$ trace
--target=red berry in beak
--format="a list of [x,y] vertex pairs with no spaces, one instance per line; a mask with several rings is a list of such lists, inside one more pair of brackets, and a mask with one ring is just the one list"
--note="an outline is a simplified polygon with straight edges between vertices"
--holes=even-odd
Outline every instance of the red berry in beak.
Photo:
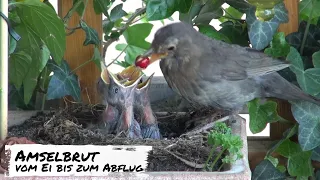
[[136,66],[144,69],[147,68],[150,63],[150,59],[147,57],[143,57],[143,58],[138,56],[135,62],[135,64]]

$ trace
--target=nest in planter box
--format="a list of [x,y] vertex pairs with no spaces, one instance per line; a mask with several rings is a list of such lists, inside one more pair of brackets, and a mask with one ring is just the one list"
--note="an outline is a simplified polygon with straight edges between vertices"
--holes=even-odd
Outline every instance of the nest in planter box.
[[[204,164],[208,157],[211,149],[207,143],[207,133],[212,127],[215,121],[225,115],[212,109],[196,113],[191,113],[187,112],[181,113],[170,112],[164,113],[153,113],[158,122],[159,130],[162,136],[162,139],[138,138],[128,138],[126,133],[110,134],[103,126],[101,116],[106,110],[105,105],[85,105],[76,103],[54,113],[38,113],[36,116],[32,117],[20,125],[9,128],[9,136],[21,137],[25,137],[34,142],[41,144],[74,145],[85,145],[89,144],[98,145],[151,145],[153,148],[148,157],[148,164],[147,171],[203,171]],[[216,165],[216,170],[222,164],[221,159]],[[218,147],[216,155],[220,150]]]

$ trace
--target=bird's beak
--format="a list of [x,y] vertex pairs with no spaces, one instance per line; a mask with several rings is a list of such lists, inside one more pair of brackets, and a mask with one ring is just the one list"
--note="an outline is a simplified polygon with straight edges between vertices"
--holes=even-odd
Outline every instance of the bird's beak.
[[154,63],[156,61],[166,57],[168,54],[166,53],[155,53],[153,49],[151,48],[145,52],[142,56],[143,57],[150,57],[150,64]]

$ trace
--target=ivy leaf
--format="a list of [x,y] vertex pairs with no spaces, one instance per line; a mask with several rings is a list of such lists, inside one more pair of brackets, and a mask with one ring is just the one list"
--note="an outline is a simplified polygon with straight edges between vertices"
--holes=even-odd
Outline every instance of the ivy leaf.
[[225,22],[231,20],[235,18],[237,19],[241,19],[241,17],[242,17],[244,13],[241,12],[231,6],[229,6],[229,7],[225,9],[226,13],[225,16],[227,17],[220,17],[219,20],[221,22]]
[[110,13],[110,19],[113,23],[114,22],[123,17],[124,16],[129,15],[121,8],[123,8],[123,4],[121,4],[123,3],[119,4],[112,9]]
[[264,52],[270,56],[274,57],[275,58],[282,57],[286,57],[290,51],[290,45],[286,42],[285,38],[285,34],[282,32],[280,32],[275,34],[270,44],[270,47],[265,49],[265,51]]
[[288,22],[288,12],[285,7],[284,3],[278,3],[274,8],[275,14],[273,18],[269,21],[264,21],[264,22],[257,19],[255,13],[255,7],[250,8],[246,15],[247,15],[247,20],[249,31],[249,35],[250,41],[254,49],[261,50],[265,48],[271,41],[273,36],[276,32],[280,24],[280,23],[284,23]]
[[288,158],[288,166],[287,164],[289,174],[292,176],[311,176],[312,174],[313,168],[311,162],[311,151],[302,151],[293,155]]
[[117,44],[116,47],[117,50],[120,51],[125,51],[126,55],[125,58],[125,62],[131,65],[134,64],[135,60],[138,55],[140,55],[145,52],[146,49],[141,48],[133,45],[121,44]]
[[200,11],[203,6],[204,5],[200,2],[202,1],[193,1],[193,3],[189,11],[190,12],[185,13],[181,13],[180,11],[179,16],[179,20],[187,23],[192,24],[192,20],[198,15]]
[[287,57],[287,60],[291,62],[291,64],[290,68],[296,75],[299,85],[303,90],[304,91],[314,96],[320,96],[320,83],[318,80],[320,76],[320,68],[313,68],[305,70],[304,71],[304,67],[302,59],[299,53],[295,48],[291,47],[290,52]]
[[31,56],[23,51],[19,51],[10,55],[9,62],[9,76],[10,82],[11,82],[15,85],[16,89],[20,89],[20,88],[25,77],[28,72],[29,68],[30,65],[32,61]]
[[262,104],[259,103],[259,99],[255,98],[257,99],[255,99],[247,103],[250,119],[249,126],[252,133],[258,133],[262,131],[266,127],[267,123],[271,122],[275,122],[279,120],[280,118],[277,113],[277,103],[272,101],[267,101],[266,103]]
[[192,4],[192,0],[148,0],[146,6],[146,12],[147,18],[149,21],[166,19],[167,18],[171,16],[174,12],[178,11],[183,13],[187,13],[189,10]]
[[47,100],[49,100],[61,98],[65,96],[70,95],[77,101],[80,101],[80,87],[77,76],[76,75],[71,73],[69,66],[65,60],[63,60],[61,66],[59,66],[56,64],[52,62],[48,62],[48,66],[54,73],[49,83],[47,94]]
[[274,145],[272,145],[274,146],[270,148],[267,153],[266,156],[271,156],[272,153],[277,150],[280,145],[285,141],[290,138],[298,132],[298,125],[296,124],[295,123],[294,127],[291,128],[286,130],[283,134],[283,138],[280,140]]
[[93,7],[96,14],[100,14],[103,13],[106,17],[108,14],[108,9],[110,4],[111,4],[110,0],[93,0]]
[[276,152],[285,157],[288,158],[291,156],[295,155],[294,154],[302,152],[302,150],[299,144],[296,143],[291,141],[292,140],[287,139],[285,140],[280,144],[276,150]]
[[102,70],[101,67],[101,60],[102,62],[100,51],[98,47],[96,45],[94,48],[94,53],[92,59],[95,64],[96,64],[100,71]]
[[231,43],[231,42],[228,37],[223,34],[222,33],[215,30],[215,28],[209,25],[198,25],[199,31],[200,32],[205,35],[213,39],[220,40],[225,41],[223,42]]
[[81,1],[79,6],[76,8],[76,12],[77,12],[79,16],[82,16],[83,12],[84,14],[85,6],[83,0],[73,0],[73,6],[77,3],[79,2],[77,1]]
[[249,46],[249,40],[248,36],[247,29],[244,29],[243,26],[237,23],[235,23],[231,21],[228,21],[221,24],[220,25],[222,28],[218,31],[221,33],[228,37],[228,38],[233,44],[237,44],[241,46]]
[[[318,26],[311,24],[310,23],[309,32],[306,39],[304,48],[303,53],[304,56],[312,56],[312,54],[320,50],[320,41],[319,43],[320,37],[320,29]],[[302,21],[299,26],[299,28],[298,32],[290,33],[292,34],[287,35],[286,39],[289,44],[299,50],[300,50],[304,34],[305,29],[307,25],[307,22],[303,21]]]
[[223,16],[223,11],[221,7],[224,2],[221,0],[214,0],[216,1],[209,0],[211,1],[207,1],[203,7],[201,9],[197,17],[195,18],[194,23],[197,24],[208,24],[210,23],[212,19],[217,19]]
[[320,146],[316,147],[315,149],[313,149],[311,157],[312,160],[320,162]]
[[246,2],[247,1],[241,0],[225,0],[225,2],[234,8],[243,13],[246,13],[249,9],[253,7],[253,6]]
[[103,31],[106,35],[110,35],[109,34],[114,26],[115,23],[111,21],[107,20],[109,19],[105,19],[102,21]]
[[60,64],[66,48],[66,39],[64,25],[62,21],[56,13],[55,11],[45,4],[39,1],[30,0],[26,0],[22,2],[16,3],[17,8],[17,12],[22,22],[24,22],[31,30],[37,34],[49,49],[52,55],[54,60],[59,64]]
[[17,41],[11,36],[10,35],[9,44],[9,55],[13,53],[15,50],[17,45]]
[[313,61],[313,64],[315,68],[320,68],[320,51],[319,51],[315,53],[314,53],[312,57]]
[[90,27],[82,20],[80,20],[80,24],[82,29],[84,30],[86,34],[86,38],[83,44],[85,46],[89,45],[90,44],[99,45],[100,43],[99,35],[98,34],[96,30]]
[[252,180],[271,180],[269,179],[276,180],[284,180],[285,178],[285,173],[281,173],[270,161],[265,159],[258,165],[256,167],[252,175]]
[[292,106],[291,107],[292,112],[294,117],[299,124],[299,128],[298,139],[302,149],[304,151],[312,150],[320,145],[320,116],[319,118],[320,107],[312,103],[306,102],[301,102],[303,101],[299,102],[291,102]]
[[[147,23],[142,23],[140,24],[136,24],[132,26],[131,26],[124,31],[123,35],[126,40],[126,42],[130,45],[145,49],[147,49],[150,47],[150,43],[145,41],[145,40],[149,35],[153,27],[153,24]],[[139,34],[139,36],[136,35]]]
[[[317,7],[320,7],[320,1],[316,0],[315,1],[313,0],[303,0],[299,2],[299,10],[300,10],[299,12],[300,14],[306,16],[309,20],[309,18],[313,19],[319,17],[320,15],[320,9]],[[312,8],[313,10],[313,12],[311,17],[308,16],[310,16],[310,12]]]
[[270,161],[273,165],[275,167],[277,167],[279,163],[279,162],[278,158],[277,158],[270,156],[266,156],[265,159]]

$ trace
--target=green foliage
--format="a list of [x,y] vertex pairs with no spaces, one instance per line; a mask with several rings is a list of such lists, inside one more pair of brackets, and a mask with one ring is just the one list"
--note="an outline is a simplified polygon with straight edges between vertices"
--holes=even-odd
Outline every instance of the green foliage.
[[279,32],[275,34],[271,42],[270,43],[270,47],[266,48],[264,52],[265,53],[270,56],[275,57],[273,58],[286,57],[290,51],[290,45],[286,42],[285,35],[283,32]]
[[258,133],[265,129],[268,123],[275,122],[282,119],[277,113],[277,103],[272,101],[267,101],[266,103],[262,104],[259,103],[259,99],[254,99],[247,104],[249,113],[250,115],[250,126],[249,126],[252,133]]
[[285,179],[285,174],[278,170],[269,160],[265,159],[257,166],[253,172],[252,177],[253,180],[267,180],[271,179],[276,180],[281,180]]
[[[285,59],[291,63],[291,67],[280,71],[280,75],[292,82],[297,81],[297,85],[305,92],[316,97],[320,97],[320,20],[320,0],[301,0],[299,16],[301,20],[298,31],[285,36],[283,32],[277,32],[279,25],[288,22],[288,14],[283,2],[275,5],[269,19],[260,17],[256,7],[250,4],[245,0],[211,0],[207,1],[179,0],[150,0],[137,2],[143,5],[134,12],[127,12],[122,9],[126,2],[113,6],[114,0],[93,0],[93,6],[95,13],[107,16],[103,21],[104,43],[101,43],[101,36],[90,25],[90,21],[84,21],[83,16],[87,6],[87,1],[73,0],[73,6],[64,18],[57,16],[50,3],[31,0],[10,3],[9,19],[14,29],[22,38],[17,42],[10,37],[9,57],[10,104],[26,109],[32,109],[38,92],[45,93],[48,99],[61,98],[70,94],[75,100],[80,101],[80,87],[78,77],[73,73],[91,61],[99,67],[107,56],[104,52],[100,53],[100,49],[105,49],[120,38],[124,38],[127,43],[115,45],[120,55],[125,54],[124,60],[115,59],[114,63],[126,67],[132,65],[137,56],[143,53],[151,46],[145,39],[151,34],[153,21],[162,21],[166,19],[170,19],[173,13],[178,12],[180,21],[186,22],[199,28],[199,32],[211,38],[247,47],[251,44],[254,49],[261,50],[270,57]],[[287,174],[298,179],[306,179],[314,174],[310,164],[311,159],[319,161],[320,148],[319,106],[306,102],[295,101],[291,102],[293,115],[298,123],[288,123],[293,126],[284,133],[284,137],[273,145],[268,152],[266,157],[253,172],[253,179],[284,179]],[[240,138],[232,135],[231,130],[224,124],[218,123],[213,131],[209,134],[208,143],[213,146],[212,151],[207,163],[216,164],[217,159],[210,161],[216,147],[221,145],[222,151],[214,158],[219,158],[223,155],[222,163],[231,163],[242,156],[240,152],[242,145]],[[277,114],[277,104],[271,100],[261,104],[257,98],[248,103],[250,118],[250,130],[254,133],[261,132],[268,123],[281,122],[288,122]],[[79,30],[84,31],[86,36],[83,45],[93,49],[92,58],[75,69],[71,70],[63,57],[66,47],[66,37]],[[69,28],[69,20],[76,12],[80,17],[79,24]],[[272,156],[273,151],[288,159],[286,167]],[[209,23],[214,19],[219,20],[221,29],[215,29]],[[298,134],[299,144],[289,140],[294,134]],[[226,3],[231,6],[225,9],[221,6]],[[241,19],[245,13],[247,19]],[[51,71],[55,73],[50,76]]]
[[273,36],[276,32],[280,24],[280,23],[284,23],[288,22],[288,13],[283,3],[279,3],[281,4],[277,4],[274,8],[275,14],[273,18],[271,20],[267,21],[262,21],[258,20],[255,14],[255,7],[250,8],[248,12],[247,11],[247,16],[246,20],[248,24],[249,28],[249,37],[252,44],[252,47],[258,50],[261,50],[268,46],[271,41]]
[[[208,144],[212,146],[212,148],[209,156],[206,162],[206,168],[210,171],[212,171],[215,166],[217,162],[226,151],[229,153],[222,158],[222,164],[219,169],[226,163],[230,164],[243,157],[241,150],[243,146],[243,143],[240,137],[232,134],[232,131],[230,127],[227,127],[226,123],[218,122],[210,132],[208,136]],[[214,159],[212,163],[210,165],[209,163],[213,155],[213,154],[217,147],[222,147],[222,149],[219,153]]]
[[85,41],[84,41],[83,45],[86,46],[90,44],[99,45],[100,41],[99,36],[96,30],[90,27],[82,20],[80,20],[80,24],[82,29],[85,31],[86,37]]
[[147,17],[149,21],[160,20],[165,19],[171,16],[174,12],[178,11],[184,13],[188,12],[191,6],[192,2],[192,0],[148,0],[146,6],[146,11]]
[[63,60],[61,66],[59,66],[53,62],[49,62],[48,65],[49,69],[54,72],[54,73],[50,81],[48,90],[47,94],[47,98],[48,100],[60,98],[64,97],[66,95],[70,95],[75,98],[75,100],[79,101],[80,99],[80,89],[76,87],[79,87],[79,83],[76,75],[71,73],[68,65],[65,60]]

